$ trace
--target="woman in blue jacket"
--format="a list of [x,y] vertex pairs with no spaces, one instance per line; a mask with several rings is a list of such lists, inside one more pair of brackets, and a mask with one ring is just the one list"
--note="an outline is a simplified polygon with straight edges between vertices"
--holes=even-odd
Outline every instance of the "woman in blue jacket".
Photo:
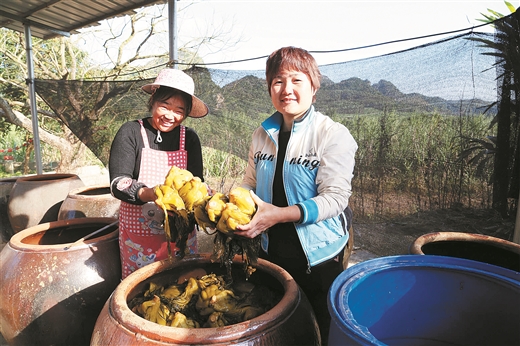
[[290,273],[309,299],[317,318],[323,343],[327,343],[330,318],[327,308],[327,294],[331,284],[344,268],[343,255],[347,247],[350,223],[348,204],[354,167],[354,160],[357,144],[346,127],[315,110],[313,104],[320,85],[321,74],[314,58],[304,48],[284,47],[272,53],[266,62],[266,76],[269,93],[276,112],[262,123],[253,133],[247,167],[242,186],[249,189],[257,206],[257,212],[249,224],[240,227],[236,234],[251,238],[261,235],[262,239],[261,257],[279,265]]

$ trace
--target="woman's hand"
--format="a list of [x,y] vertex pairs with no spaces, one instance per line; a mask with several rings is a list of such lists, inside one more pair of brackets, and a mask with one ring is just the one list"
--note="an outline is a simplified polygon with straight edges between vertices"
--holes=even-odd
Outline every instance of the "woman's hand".
[[282,207],[278,207],[272,204],[262,201],[251,189],[250,194],[257,207],[256,213],[249,224],[237,226],[237,229],[234,234],[248,238],[254,238],[274,225],[278,223],[289,222],[297,222],[300,218],[300,209],[296,206]]
[[157,195],[155,193],[153,188],[145,187],[143,187],[139,189],[138,194],[138,198],[143,202],[149,202],[154,201],[157,199]]

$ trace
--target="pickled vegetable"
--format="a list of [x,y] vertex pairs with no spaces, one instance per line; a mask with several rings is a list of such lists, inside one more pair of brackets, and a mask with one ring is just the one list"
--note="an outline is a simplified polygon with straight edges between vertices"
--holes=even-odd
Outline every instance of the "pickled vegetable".
[[150,321],[162,325],[183,328],[214,328],[242,322],[258,316],[268,311],[281,299],[281,294],[273,291],[264,286],[254,284],[250,282],[242,282],[230,285],[223,277],[212,273],[199,278],[195,276],[191,277],[183,284],[161,285],[151,282],[148,289],[144,292],[142,296],[138,296],[129,302],[129,307],[138,315]]

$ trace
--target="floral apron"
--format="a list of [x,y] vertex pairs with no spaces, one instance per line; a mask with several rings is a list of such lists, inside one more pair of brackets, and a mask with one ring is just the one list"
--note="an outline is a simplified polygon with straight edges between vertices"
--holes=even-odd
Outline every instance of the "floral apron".
[[[151,263],[168,257],[167,243],[163,227],[164,219],[164,212],[153,202],[149,202],[143,205],[137,205],[121,202],[119,214],[119,241],[123,279],[137,269]],[[187,168],[187,152],[185,148],[185,127],[181,125],[180,130],[180,143],[178,151],[163,151],[150,149],[148,140],[142,120],[138,120],[141,126],[141,133],[145,147],[142,150],[140,171],[138,181],[145,183],[149,188],[163,183],[172,165],[183,169]],[[192,253],[197,253],[196,229],[194,230],[187,239],[187,252]],[[172,243],[172,254],[176,255],[180,249]]]

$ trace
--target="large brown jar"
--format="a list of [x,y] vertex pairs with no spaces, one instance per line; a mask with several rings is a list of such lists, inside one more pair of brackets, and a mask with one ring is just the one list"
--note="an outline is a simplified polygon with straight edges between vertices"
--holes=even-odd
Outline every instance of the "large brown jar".
[[13,187],[19,177],[11,177],[7,178],[0,179],[0,244],[7,244],[14,232],[9,221],[8,212],[8,203],[10,194]]
[[[105,346],[110,345],[222,345],[320,345],[319,333],[315,318],[307,299],[291,276],[280,267],[264,260],[259,260],[256,270],[249,279],[254,283],[260,283],[280,292],[284,295],[280,302],[270,310],[260,316],[244,322],[217,328],[198,328],[192,329],[164,326],[145,320],[130,310],[128,303],[132,298],[145,291],[150,282],[161,282],[166,277],[178,277],[180,273],[193,269],[202,268],[208,273],[218,273],[222,271],[219,264],[212,263],[209,254],[186,256],[183,260],[165,260],[148,265],[134,272],[121,282],[105,305],[95,325],[91,345]],[[233,272],[242,271],[242,263],[239,257],[235,257]]]
[[[90,340],[95,322],[103,305],[120,281],[121,275],[118,241],[118,228],[114,218],[82,218],[45,223],[28,228],[12,236],[9,242],[0,252],[0,331],[9,345],[88,345]],[[108,225],[109,227],[92,237],[71,246],[72,243]]]
[[436,255],[463,258],[499,266],[508,269],[520,272],[520,245],[506,240],[481,234],[466,233],[460,232],[435,232],[422,235],[415,240],[411,245],[409,250],[410,254],[419,255]]
[[74,218],[89,217],[112,217],[117,218],[119,214],[120,201],[111,195],[109,184],[105,185],[94,185],[81,187],[70,191],[61,205],[58,215],[58,220],[62,220]]
[[78,175],[72,174],[66,174],[52,173],[30,176],[26,176],[18,178],[11,191],[8,204],[8,214],[12,229],[15,233],[38,224],[55,221],[58,220],[58,213],[62,203],[71,190],[84,186],[83,182]]

